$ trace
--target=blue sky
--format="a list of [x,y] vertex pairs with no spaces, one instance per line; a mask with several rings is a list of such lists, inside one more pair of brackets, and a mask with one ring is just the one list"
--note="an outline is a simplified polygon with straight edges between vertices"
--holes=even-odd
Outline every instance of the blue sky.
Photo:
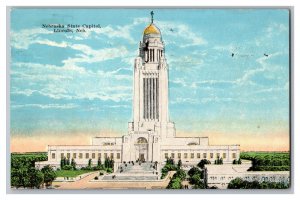
[[[11,48],[10,96],[11,102],[11,137],[34,137],[46,135],[59,138],[63,135],[73,136],[80,132],[88,135],[101,135],[108,133],[121,135],[126,134],[127,122],[132,120],[132,75],[133,61],[138,53],[138,45],[144,29],[150,22],[150,9],[12,9],[11,14],[11,32],[10,36]],[[176,124],[178,134],[205,136],[212,134],[220,134],[224,137],[246,136],[265,137],[283,136],[288,140],[289,99],[289,10],[278,9],[154,9],[154,22],[161,30],[165,45],[167,61],[169,65],[169,103],[170,117]],[[88,30],[84,33],[53,33],[52,29],[43,29],[41,24],[100,24],[102,28]]]

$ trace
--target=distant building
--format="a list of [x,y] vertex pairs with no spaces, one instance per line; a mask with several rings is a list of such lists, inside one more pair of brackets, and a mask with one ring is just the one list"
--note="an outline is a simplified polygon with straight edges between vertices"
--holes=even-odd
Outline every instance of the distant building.
[[253,181],[264,182],[262,181],[271,182],[280,182],[287,183],[287,185],[290,181],[290,172],[288,171],[246,171],[252,166],[251,161],[242,161],[244,162],[248,162],[241,165],[206,165],[207,171],[207,183],[209,187],[211,187],[215,186],[220,189],[226,189],[230,181],[236,178],[240,178],[247,181],[251,182]]
[[169,120],[168,101],[168,65],[165,56],[165,47],[160,30],[153,22],[153,14],[150,25],[145,28],[142,40],[139,45],[139,53],[134,62],[133,122],[128,122],[128,134],[121,137],[93,137],[91,145],[54,145],[48,146],[48,161],[35,163],[39,167],[49,164],[55,167],[60,167],[60,161],[63,157],[70,158],[74,158],[78,166],[86,166],[89,159],[92,159],[92,164],[96,164],[99,157],[102,161],[108,157],[114,159],[115,163],[120,163],[126,161],[133,161],[137,160],[150,161],[162,163],[168,158],[172,158],[177,162],[180,158],[184,164],[188,163],[192,164],[197,163],[202,159],[207,159],[213,162],[218,158],[222,158],[224,163],[231,163],[234,159],[239,159],[240,153],[240,145],[209,145],[209,139],[206,137],[176,137],[176,131],[175,124]]

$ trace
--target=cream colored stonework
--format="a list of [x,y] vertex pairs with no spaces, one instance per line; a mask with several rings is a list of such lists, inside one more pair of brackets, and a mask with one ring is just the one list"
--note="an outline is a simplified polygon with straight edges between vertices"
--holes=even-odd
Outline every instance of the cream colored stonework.
[[183,163],[191,165],[197,163],[202,159],[207,159],[213,162],[218,158],[222,158],[224,163],[230,163],[235,159],[239,159],[240,149],[240,145],[209,145],[209,139],[206,137],[176,137],[176,131],[175,124],[169,120],[168,100],[168,67],[167,60],[165,57],[165,46],[159,28],[152,23],[149,25],[154,31],[145,31],[142,40],[139,45],[139,54],[134,61],[133,108],[133,122],[128,122],[128,133],[121,137],[96,137],[92,138],[92,144],[81,146],[76,145],[70,146],[62,146],[60,145],[48,146],[48,161],[35,164],[39,167],[50,164],[54,167],[59,167],[61,158],[65,157],[74,158],[78,166],[86,166],[90,158],[95,165],[99,157],[103,160],[107,157],[112,157],[117,164],[126,161],[136,161],[137,159],[162,163],[169,157],[177,161],[181,159]]

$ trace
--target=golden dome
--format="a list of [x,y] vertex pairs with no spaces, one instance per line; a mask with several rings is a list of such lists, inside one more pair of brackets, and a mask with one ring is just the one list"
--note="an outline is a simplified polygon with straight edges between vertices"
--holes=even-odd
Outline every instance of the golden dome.
[[144,30],[144,35],[153,34],[160,34],[160,30],[152,23]]

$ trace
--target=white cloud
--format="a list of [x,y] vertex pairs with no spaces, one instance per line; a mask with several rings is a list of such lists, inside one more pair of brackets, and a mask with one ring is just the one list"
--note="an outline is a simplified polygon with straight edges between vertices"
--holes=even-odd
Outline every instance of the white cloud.
[[[287,41],[288,37],[288,33],[289,29],[286,25],[279,23],[275,23],[275,22],[270,24],[262,31],[261,35],[257,36],[255,39],[255,44],[258,46],[269,47],[274,45],[274,41],[277,41],[276,46],[283,42],[289,42]],[[287,38],[284,38],[285,37]]]
[[11,31],[10,35],[11,39],[11,46],[18,49],[27,49],[30,45],[35,43],[40,40],[39,36],[51,34],[54,32],[41,28],[34,28],[32,29],[25,29],[18,31]]
[[136,42],[135,41],[132,37],[130,32],[133,26],[134,25],[127,25],[123,26],[118,26],[114,28],[110,26],[103,27],[99,29],[91,29],[92,31],[98,35],[100,35],[102,34],[108,37],[109,38],[122,38],[127,40],[132,43]]
[[64,48],[68,47],[68,43],[64,41],[60,43],[53,41],[51,41],[47,39],[42,39],[44,40],[36,40],[35,43],[40,44],[51,46]]
[[[178,38],[178,41],[182,41],[180,43],[180,47],[184,47],[202,45],[207,44],[207,42],[199,33],[195,33],[193,30],[192,31],[188,25],[169,21],[158,21],[157,24],[158,27],[162,30],[164,35],[172,36]],[[170,30],[172,29],[173,31]]]
[[70,58],[67,59],[62,61],[65,65],[75,65],[79,63],[92,63],[99,62],[112,59],[126,56],[128,54],[128,50],[125,46],[121,46],[113,48],[107,48],[99,49],[95,50],[90,47],[86,45],[80,44],[73,44],[69,47],[75,50],[81,51],[81,54],[77,54],[76,57]]
[[[111,100],[117,102],[124,101],[128,101],[132,99],[131,86],[132,77],[129,75],[118,74],[118,70],[111,72],[107,72],[99,70],[97,71],[91,71],[84,68],[72,65],[65,65],[61,67],[53,65],[45,65],[34,63],[14,63],[11,77],[11,81],[13,81],[15,86],[11,90],[11,94],[20,94],[28,96],[32,95],[34,92],[55,99],[65,99],[69,100],[76,99],[91,99],[89,100],[99,99],[104,101]],[[16,85],[22,85],[27,88],[23,89],[17,88]],[[27,83],[35,83],[34,85],[30,85]],[[17,73],[14,73],[16,69]]]
[[22,108],[26,108],[31,107],[29,108],[35,107],[33,108],[48,109],[70,109],[77,108],[78,106],[78,105],[70,103],[71,104],[22,104],[12,105],[11,108],[14,109]]

